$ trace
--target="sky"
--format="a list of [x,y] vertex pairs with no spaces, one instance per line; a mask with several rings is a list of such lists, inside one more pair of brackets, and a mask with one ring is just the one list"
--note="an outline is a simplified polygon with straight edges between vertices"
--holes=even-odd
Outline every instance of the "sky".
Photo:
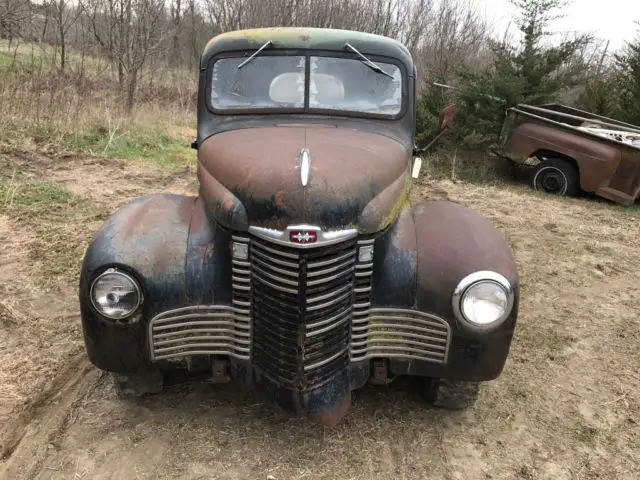
[[[640,28],[634,24],[634,20],[640,22],[640,0],[575,0],[562,12],[566,17],[555,21],[552,28],[556,31],[571,31],[592,32],[599,38],[610,41],[610,51],[618,50],[624,46],[626,41],[631,41]],[[503,33],[513,18],[515,10],[507,0],[476,0],[481,8],[485,11],[487,18],[494,21],[498,32]],[[512,24],[509,31],[515,31],[516,27]]]

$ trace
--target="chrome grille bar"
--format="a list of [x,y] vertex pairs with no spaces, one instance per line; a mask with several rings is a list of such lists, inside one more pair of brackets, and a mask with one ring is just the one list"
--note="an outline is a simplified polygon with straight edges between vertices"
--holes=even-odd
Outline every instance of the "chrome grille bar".
[[[370,305],[370,289],[373,272],[373,262],[359,262],[356,266],[355,279],[355,299],[353,309],[352,329],[350,339],[350,353],[351,361],[358,361],[359,359],[355,350],[354,339],[353,335],[356,328],[360,325],[366,325],[368,321]],[[374,240],[362,240],[358,242],[358,247],[373,245]]]
[[195,355],[228,355],[244,360],[250,360],[250,324],[247,310],[221,305],[204,306],[200,305],[166,311],[156,316],[150,321],[148,334],[152,360],[170,359]]
[[[249,360],[251,356],[251,340],[252,336],[251,315],[251,263],[237,258],[232,258],[232,306],[220,305],[201,305],[181,308],[163,312],[150,320],[148,334],[152,361],[196,355],[227,355],[243,360]],[[233,235],[233,242],[246,243],[248,248],[249,238]]]
[[[353,300],[353,286],[357,253],[355,240],[313,248],[299,249],[270,241],[265,238],[252,238],[251,243],[252,285],[255,364],[268,376],[287,382],[302,382],[307,386],[316,384],[331,375],[338,369],[348,366],[349,339]],[[299,337],[300,326],[304,332],[304,338]]]
[[446,363],[451,338],[450,325],[444,320],[436,316],[415,310],[387,308],[374,308],[367,311],[363,309],[361,317],[353,323],[351,341],[351,357],[353,362],[374,358],[400,358],[430,361],[440,363]]

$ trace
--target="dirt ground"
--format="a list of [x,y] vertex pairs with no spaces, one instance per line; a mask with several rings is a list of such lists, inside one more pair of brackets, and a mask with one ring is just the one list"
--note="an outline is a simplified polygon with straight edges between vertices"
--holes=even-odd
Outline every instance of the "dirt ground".
[[[511,353],[502,377],[484,385],[478,405],[460,413],[427,408],[412,382],[363,389],[355,393],[353,406],[345,422],[332,430],[280,411],[258,397],[233,385],[190,384],[173,387],[158,395],[130,401],[116,400],[109,378],[94,369],[85,357],[78,312],[76,279],[61,277],[42,279],[40,264],[55,261],[56,252],[36,248],[42,225],[8,214],[0,215],[0,479],[140,479],[151,478],[218,479],[640,479],[640,315],[640,212],[589,199],[560,199],[538,196],[523,185],[479,186],[426,179],[413,190],[416,198],[446,198],[479,209],[506,234],[518,260],[521,277],[521,312]],[[177,173],[134,162],[0,152],[0,172],[19,171],[17,182],[33,179],[53,180],[68,187],[70,191],[109,212],[136,196],[163,191],[195,193],[197,185],[192,167]],[[75,232],[82,238],[98,228],[101,220],[65,215],[43,227],[53,232]]]

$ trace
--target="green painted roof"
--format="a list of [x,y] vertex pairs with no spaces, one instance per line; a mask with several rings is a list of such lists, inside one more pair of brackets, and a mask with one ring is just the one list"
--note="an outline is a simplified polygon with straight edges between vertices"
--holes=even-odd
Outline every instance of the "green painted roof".
[[386,56],[398,59],[404,62],[410,75],[413,71],[413,61],[407,48],[400,42],[391,38],[373,34],[347,30],[313,28],[292,27],[288,28],[265,28],[242,30],[224,33],[212,38],[206,45],[201,58],[201,67],[205,68],[212,57],[222,52],[247,50],[251,54],[271,39],[274,45],[269,49],[315,49],[345,51],[344,46],[348,42],[365,55],[377,55]]

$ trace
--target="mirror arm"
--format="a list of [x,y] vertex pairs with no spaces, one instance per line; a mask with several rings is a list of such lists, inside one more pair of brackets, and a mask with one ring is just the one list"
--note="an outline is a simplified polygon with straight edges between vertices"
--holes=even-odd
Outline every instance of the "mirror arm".
[[420,155],[424,153],[443,136],[448,132],[449,128],[446,128],[442,130],[432,139],[424,146],[414,146],[414,155]]

